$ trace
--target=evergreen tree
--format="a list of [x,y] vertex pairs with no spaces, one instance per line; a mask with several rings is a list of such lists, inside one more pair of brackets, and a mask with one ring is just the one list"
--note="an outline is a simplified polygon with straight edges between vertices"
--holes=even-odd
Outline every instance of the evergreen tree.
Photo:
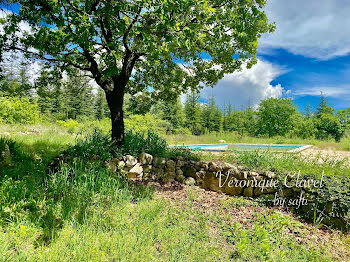
[[184,108],[186,119],[186,126],[191,130],[192,134],[199,135],[202,133],[202,127],[200,123],[200,115],[201,109],[199,101],[199,96],[198,92],[192,91],[187,95],[185,104]]
[[103,90],[100,89],[99,88],[96,96],[95,107],[95,115],[98,120],[101,120],[104,116],[104,104],[106,103],[105,100],[105,96]]
[[152,113],[157,116],[161,119],[167,121],[171,124],[171,130],[168,130],[173,132],[177,129],[183,126],[184,126],[185,118],[184,112],[181,103],[180,99],[178,99],[174,102],[169,102],[161,101],[156,104],[152,109]]
[[310,103],[307,103],[305,110],[305,118],[307,119],[311,119],[312,117],[312,115]]
[[326,97],[321,92],[320,100],[321,100],[318,107],[316,111],[316,117],[318,117],[318,118],[323,114],[325,114],[334,115],[334,111],[335,111],[332,107],[327,104]]

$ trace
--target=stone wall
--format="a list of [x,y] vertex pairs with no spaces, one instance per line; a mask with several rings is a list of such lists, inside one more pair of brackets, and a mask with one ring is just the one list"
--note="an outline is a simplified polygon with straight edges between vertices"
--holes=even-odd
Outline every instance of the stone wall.
[[131,179],[136,179],[148,181],[150,180],[168,182],[176,181],[188,185],[197,185],[205,189],[225,193],[231,195],[243,195],[249,197],[255,197],[265,195],[272,197],[277,190],[270,188],[259,187],[259,181],[267,183],[275,178],[275,174],[269,171],[261,173],[254,172],[245,170],[243,167],[231,165],[227,163],[209,161],[211,162],[187,160],[181,157],[169,159],[154,157],[146,153],[142,153],[137,157],[127,155],[121,158],[116,158],[106,164],[112,172],[118,171],[123,174],[127,175]]
[[[272,183],[281,182],[274,172],[269,171],[261,172],[250,171],[240,166],[232,165],[227,163],[214,161],[207,162],[184,159],[180,157],[168,159],[156,157],[146,153],[142,153],[137,157],[127,155],[123,157],[114,159],[106,163],[111,172],[118,172],[127,176],[131,179],[150,181],[158,181],[169,182],[176,181],[190,186],[195,185],[208,190],[225,193],[229,195],[251,197],[251,198],[262,197],[275,203],[277,198],[285,199],[286,202],[295,201],[285,206],[292,206],[305,217],[310,217],[314,216],[313,210],[316,205],[319,211],[320,202],[324,218],[322,223],[339,228],[344,228],[349,226],[344,214],[332,215],[332,206],[334,203],[328,199],[321,199],[314,188],[286,187],[279,183],[277,187]],[[301,201],[301,196],[307,200],[307,204],[298,205],[297,201]],[[320,200],[314,203],[315,198]]]

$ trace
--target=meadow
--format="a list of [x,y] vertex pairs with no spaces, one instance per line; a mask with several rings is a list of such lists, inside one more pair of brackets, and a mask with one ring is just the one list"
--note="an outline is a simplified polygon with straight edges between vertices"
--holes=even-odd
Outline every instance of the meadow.
[[[74,134],[65,126],[39,124],[41,125],[0,125],[0,135],[11,139],[16,144],[10,167],[1,167],[0,196],[0,259],[5,261],[181,261],[346,261],[350,259],[350,237],[348,233],[324,227],[318,219],[307,222],[294,213],[274,207],[267,206],[261,201],[226,196],[215,192],[206,192],[196,187],[181,186],[165,190],[166,185],[157,184],[150,186],[133,184],[119,174],[110,174],[101,161],[89,160],[79,157],[71,163],[59,166],[58,170],[49,172],[47,167],[52,158],[73,147],[82,136]],[[252,154],[225,154],[221,156],[199,155],[201,159],[219,158],[232,163],[238,163],[249,168],[273,168],[277,170],[297,168],[310,172],[318,173],[323,168],[338,174],[345,170],[344,176],[349,176],[349,170],[337,162],[327,162],[320,166],[305,161],[297,156],[276,158],[270,155]],[[267,140],[252,140],[245,138],[212,135],[201,137],[180,137],[166,136],[169,143],[182,139],[183,143],[204,143],[217,142],[218,138],[231,142],[277,142],[278,138]]]

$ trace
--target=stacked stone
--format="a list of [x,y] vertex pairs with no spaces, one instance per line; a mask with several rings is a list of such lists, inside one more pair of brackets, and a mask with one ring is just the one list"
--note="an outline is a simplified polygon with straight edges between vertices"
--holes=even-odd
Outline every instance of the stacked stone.
[[114,159],[112,164],[109,168],[112,173],[118,171],[132,179],[155,180],[160,180],[164,182],[171,182],[176,181],[190,186],[197,185],[205,189],[225,193],[231,195],[243,195],[249,197],[256,197],[264,194],[269,195],[274,194],[277,190],[270,188],[263,190],[258,187],[233,186],[226,183],[222,186],[219,186],[219,178],[218,173],[222,173],[224,180],[229,175],[228,181],[234,179],[241,181],[258,180],[256,181],[266,180],[270,180],[274,178],[275,174],[269,171],[262,174],[255,172],[245,170],[241,167],[232,165],[228,163],[222,163],[187,160],[181,157],[169,159],[158,157],[153,158],[152,154],[142,153],[136,158],[130,155],[126,155],[120,159]]

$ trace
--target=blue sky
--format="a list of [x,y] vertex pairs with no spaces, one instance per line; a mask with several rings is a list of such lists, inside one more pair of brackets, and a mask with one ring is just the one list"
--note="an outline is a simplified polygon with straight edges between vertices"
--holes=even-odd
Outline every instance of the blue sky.
[[273,34],[265,35],[259,41],[258,57],[259,61],[252,69],[226,76],[213,89],[205,88],[201,94],[204,99],[210,95],[214,95],[220,106],[231,103],[237,108],[244,108],[247,104],[256,105],[262,99],[270,97],[283,97],[292,98],[302,112],[308,102],[312,108],[316,108],[321,91],[327,98],[328,103],[337,109],[343,109],[350,106],[350,0],[268,0],[265,10],[270,21],[276,22],[277,29]]

